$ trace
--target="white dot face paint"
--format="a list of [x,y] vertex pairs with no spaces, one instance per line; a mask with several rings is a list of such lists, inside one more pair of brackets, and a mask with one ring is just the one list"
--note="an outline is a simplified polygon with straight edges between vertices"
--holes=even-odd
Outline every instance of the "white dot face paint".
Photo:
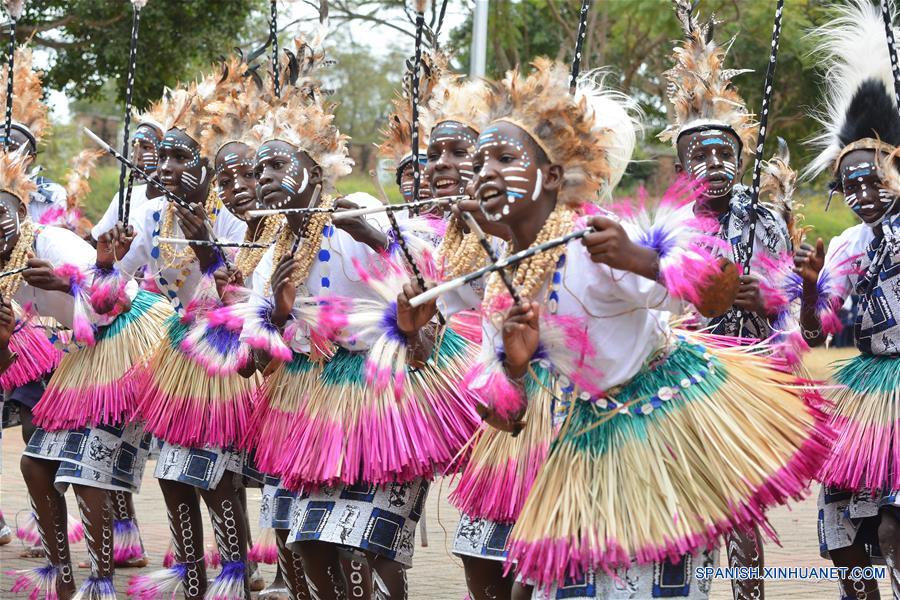
[[197,190],[205,178],[205,166],[203,166],[197,144],[183,132],[177,129],[172,129],[166,134],[159,147],[160,169],[160,179],[162,183],[174,191],[182,191],[189,194]]
[[254,171],[254,163],[251,159],[252,153],[245,145],[232,145],[231,147],[241,151],[233,151],[221,152],[217,158],[215,171],[217,195],[227,209],[239,218],[243,219],[246,211],[259,207],[256,198],[256,181]]
[[485,129],[479,137],[474,166],[478,173],[474,181],[475,195],[486,218],[493,221],[501,221],[505,218],[515,219],[521,212],[516,208],[523,202],[534,202],[540,198],[543,188],[543,174],[536,164],[528,134],[512,124],[500,121]]
[[705,196],[712,198],[730,196],[736,179],[740,149],[735,136],[725,131],[712,129],[687,133],[679,142],[679,153],[683,168],[695,179],[705,183]]
[[888,190],[884,188],[874,160],[874,151],[868,150],[856,150],[847,154],[842,161],[840,168],[841,185],[846,204],[866,223],[870,225],[880,223],[887,211],[893,206],[896,199]]
[[440,123],[433,129],[427,150],[427,161],[424,172],[425,177],[430,183],[429,190],[434,197],[443,197],[462,194],[468,182],[474,177],[473,158],[477,140],[476,132],[466,125],[453,121],[445,121]]
[[[257,153],[255,170],[259,179],[257,186],[257,196],[267,208],[276,209],[286,208],[300,200],[310,187],[312,162],[302,152],[285,142],[275,140],[262,145]],[[305,166],[308,161],[310,167]]]

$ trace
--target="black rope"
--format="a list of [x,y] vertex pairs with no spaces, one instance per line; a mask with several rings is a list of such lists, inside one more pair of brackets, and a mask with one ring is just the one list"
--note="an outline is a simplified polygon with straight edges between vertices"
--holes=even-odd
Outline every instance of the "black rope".
[[[124,125],[122,153],[124,157],[129,158],[130,140],[130,127],[132,107],[132,99],[136,66],[137,45],[140,20],[140,9],[134,5],[133,13],[129,55],[129,60],[126,84]],[[123,162],[120,167],[118,199],[119,203],[118,220],[127,226],[130,213],[130,201],[134,178],[132,170],[129,176],[127,184],[127,192],[125,182],[127,167]]]
[[749,231],[746,249],[746,257],[743,264],[743,273],[748,275],[754,251],[757,222],[757,216],[764,145],[768,128],[768,120],[781,30],[784,0],[777,1],[771,44],[770,55],[766,74],[760,118],[751,191],[751,198],[749,220]]
[[577,32],[575,51],[573,58],[570,82],[570,93],[575,93],[577,79],[580,73],[581,64],[584,40],[586,36],[587,18],[592,4],[592,0],[582,0],[579,18],[579,24]]
[[6,96],[5,133],[5,146],[9,146],[10,142],[12,119],[13,95],[14,65],[15,43],[16,19],[11,19],[9,47],[8,50],[8,72]]
[[448,0],[443,0],[439,14],[438,20],[436,26],[434,30],[434,38],[435,48],[438,48],[438,43],[439,37],[445,17],[446,9],[448,4]]
[[280,97],[281,88],[280,85],[280,72],[278,57],[277,4],[277,0],[271,0],[270,7],[271,11],[270,30],[270,40],[272,47],[273,80],[274,90],[275,97]]

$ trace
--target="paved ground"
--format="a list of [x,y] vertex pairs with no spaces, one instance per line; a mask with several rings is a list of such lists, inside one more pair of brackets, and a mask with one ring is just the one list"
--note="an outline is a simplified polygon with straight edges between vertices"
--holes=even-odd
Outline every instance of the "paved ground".
[[[465,594],[461,563],[449,553],[449,545],[459,515],[446,501],[449,483],[445,481],[436,483],[431,492],[426,512],[429,547],[416,549],[415,565],[410,574],[410,600],[461,600]],[[791,507],[771,511],[771,521],[781,537],[781,547],[770,542],[766,547],[766,563],[770,566],[830,566],[828,562],[819,558],[816,531],[816,501],[813,493],[808,499]],[[152,477],[152,467],[148,466],[142,492],[137,498],[137,511],[152,562],[148,569],[159,568],[168,542],[168,532],[159,489]],[[9,521],[24,517],[27,504],[23,483],[18,468],[18,458],[23,446],[18,428],[6,432],[3,441],[3,459],[2,500],[0,504]],[[769,599],[811,599],[838,598],[835,582],[786,581],[769,583],[766,590]],[[16,542],[0,548],[0,598],[16,597],[7,591],[11,584],[5,571],[39,564],[39,560],[18,558],[21,546]],[[808,366],[815,375],[822,375],[822,365],[847,353],[833,351],[814,354],[808,362]],[[712,598],[719,600],[731,598],[729,582],[714,583]],[[135,571],[120,571],[117,575],[116,589],[125,590],[127,578]],[[259,505],[259,491],[250,490],[251,510]],[[86,560],[86,550],[80,545],[74,551],[77,560]],[[886,580],[882,583],[883,597],[890,598]],[[74,497],[69,493],[70,513],[75,514]],[[263,567],[267,579],[271,578],[274,567]]]

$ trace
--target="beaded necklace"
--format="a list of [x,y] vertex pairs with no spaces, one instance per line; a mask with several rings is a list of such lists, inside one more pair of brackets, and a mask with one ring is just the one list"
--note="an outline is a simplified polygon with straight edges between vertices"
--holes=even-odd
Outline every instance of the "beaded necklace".
[[[513,268],[512,282],[523,298],[534,299],[546,281],[548,276],[557,265],[565,252],[566,246],[562,245],[547,251],[537,254],[516,264]],[[539,245],[568,233],[572,230],[576,213],[569,208],[557,206],[547,219],[537,236],[531,247]],[[501,299],[511,299],[499,274],[495,272],[489,276],[482,307],[484,314],[493,317],[498,311]],[[558,300],[558,296],[552,300]]]
[[258,237],[254,240],[250,229],[248,228],[245,240],[265,246],[261,248],[242,248],[239,250],[235,260],[235,266],[246,281],[254,271],[270,245],[275,241],[276,237],[285,225],[286,221],[283,215],[275,215],[264,218],[262,225],[262,230]]
[[452,214],[447,223],[446,234],[438,250],[439,262],[441,266],[443,279],[448,280],[466,274],[484,265],[487,257],[476,235],[472,233],[465,234],[459,219]]
[[[187,245],[180,249],[176,249],[172,244],[164,243],[159,245],[162,263],[168,267],[179,268],[194,260],[193,248]],[[171,202],[167,208],[161,227],[162,231],[162,237],[174,237],[174,231],[176,223],[175,210],[175,204]],[[210,188],[205,205],[205,213],[211,217],[212,223],[219,212],[219,198]]]
[[[312,266],[316,259],[323,263],[327,263],[331,259],[329,250],[321,248],[323,238],[330,238],[333,233],[333,227],[330,223],[332,214],[328,212],[320,212],[310,215],[307,221],[303,236],[304,241],[294,255],[294,259],[299,263],[292,278],[292,283],[299,288],[305,287]],[[273,271],[285,255],[289,253],[294,241],[295,236],[289,228],[285,227],[279,236],[274,248],[272,265]],[[323,208],[331,208],[334,203],[334,197],[327,196],[318,205]],[[320,283],[323,288],[330,288],[330,281],[326,272]],[[266,293],[271,294],[271,281],[266,283]]]
[[[32,250],[35,236],[35,229],[31,220],[27,218],[22,221],[19,230],[19,237],[8,261],[0,267],[5,271],[11,271],[24,267]],[[22,272],[0,280],[0,297],[7,300],[11,300],[17,292],[23,281]]]

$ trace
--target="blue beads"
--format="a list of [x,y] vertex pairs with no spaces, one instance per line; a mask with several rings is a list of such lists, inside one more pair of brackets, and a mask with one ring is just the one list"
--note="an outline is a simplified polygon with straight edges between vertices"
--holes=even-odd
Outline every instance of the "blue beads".
[[333,235],[334,229],[332,225],[326,225],[323,229],[323,237],[328,238],[329,238]]
[[152,258],[157,259],[160,257],[160,251],[158,246],[156,246],[151,249],[151,254]]
[[326,262],[330,260],[330,252],[326,249],[321,249],[318,254],[318,260],[322,262]]
[[327,277],[322,277],[321,280],[321,287],[326,288],[330,288],[330,279]]

